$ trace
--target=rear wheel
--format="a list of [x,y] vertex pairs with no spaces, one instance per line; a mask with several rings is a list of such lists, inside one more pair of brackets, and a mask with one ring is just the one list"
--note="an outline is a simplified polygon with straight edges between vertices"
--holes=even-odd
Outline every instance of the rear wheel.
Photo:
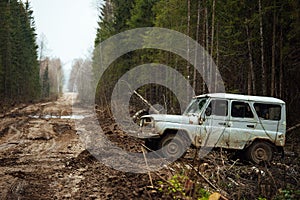
[[266,142],[260,141],[256,142],[255,142],[247,149],[246,154],[248,159],[256,164],[258,164],[262,162],[269,162],[272,160],[273,156],[273,151],[271,145]]
[[189,141],[185,135],[179,133],[182,133],[180,132],[176,133],[178,134],[169,134],[165,136],[160,140],[159,145],[163,157],[168,158],[175,158],[175,159],[179,158],[183,156],[187,150],[190,144],[187,142]]

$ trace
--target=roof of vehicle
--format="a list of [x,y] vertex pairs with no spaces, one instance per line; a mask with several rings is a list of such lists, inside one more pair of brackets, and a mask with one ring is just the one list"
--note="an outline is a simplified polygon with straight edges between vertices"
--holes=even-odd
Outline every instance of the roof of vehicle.
[[239,94],[221,93],[208,93],[210,94],[205,94],[197,96],[194,98],[205,97],[210,97],[221,98],[237,100],[241,100],[254,101],[260,102],[277,103],[284,104],[285,102],[280,99],[272,97],[260,96],[243,95]]

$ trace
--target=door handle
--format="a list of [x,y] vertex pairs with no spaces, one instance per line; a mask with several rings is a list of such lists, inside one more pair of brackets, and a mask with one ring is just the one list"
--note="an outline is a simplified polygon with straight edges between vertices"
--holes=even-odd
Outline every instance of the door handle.
[[247,125],[247,127],[252,128],[256,127],[253,125]]
[[225,126],[227,125],[226,122],[221,122],[217,124]]

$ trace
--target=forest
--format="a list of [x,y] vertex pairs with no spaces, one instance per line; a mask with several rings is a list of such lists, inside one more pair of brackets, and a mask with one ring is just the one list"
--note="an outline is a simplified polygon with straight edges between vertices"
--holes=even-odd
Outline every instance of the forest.
[[[143,27],[161,27],[178,31],[194,39],[212,56],[222,76],[227,92],[234,93],[277,97],[284,100],[287,104],[289,127],[298,122],[297,117],[300,111],[299,60],[299,26],[299,2],[295,0],[283,1],[279,0],[269,1],[217,1],[213,0],[199,1],[189,1],[169,0],[165,1],[153,0],[105,0],[103,6],[99,6],[99,18],[98,27],[94,47],[114,35],[131,29]],[[29,1],[0,1],[0,95],[2,104],[12,104],[30,101],[56,95],[62,92],[62,82],[61,63],[59,59],[51,59],[43,56],[43,42],[37,44],[34,21]],[[182,58],[172,53],[154,49],[144,49],[128,53],[114,62],[105,73],[104,77],[99,83],[98,95],[100,99],[109,99],[116,82],[125,72],[138,65],[152,62],[161,63],[172,67],[188,78],[196,94],[208,93],[208,90],[200,74]],[[150,102],[161,103],[162,95],[168,97],[168,105],[173,106],[174,98],[168,90],[158,85],[148,85],[138,90]],[[94,62],[92,71],[95,73],[102,67]],[[98,53],[94,52],[93,61],[97,60]],[[40,45],[40,52],[37,51]]]
[[0,4],[0,92],[1,102],[19,102],[23,101],[27,102],[39,98],[40,93],[39,72],[39,64],[37,58],[37,50],[36,37],[33,16],[28,2],[24,3],[16,0],[9,1],[1,0]]
[[[106,0],[100,10],[98,27],[95,42],[95,48],[104,41],[114,35],[131,29],[145,27],[161,27],[171,29],[182,33],[194,39],[211,55],[217,65],[225,85],[226,92],[233,93],[276,97],[282,99],[287,103],[288,117],[288,125],[299,123],[300,106],[299,65],[300,46],[299,1],[294,0],[252,1],[244,1],[228,0],[224,1],[208,0],[191,1],[173,0],[131,0],[127,1],[117,0]],[[200,74],[195,71],[184,59],[172,53],[154,49],[143,49],[127,53],[116,60],[105,72],[98,85],[97,96],[100,104],[107,104],[115,84],[122,75],[135,66],[150,62],[160,63],[170,66],[177,70],[187,78],[197,94],[207,93],[208,90]],[[164,87],[157,85],[149,85],[139,88],[138,92],[150,102],[164,104],[162,96],[167,97],[168,105],[175,106],[172,94]],[[93,58],[93,72],[96,73],[101,69],[101,65],[95,63],[102,55],[95,50]]]
[[[93,53],[87,58],[78,58],[73,60],[68,89],[70,92],[63,93],[63,64],[60,58],[47,57],[46,48],[46,41],[37,39],[35,22],[29,0],[0,0],[0,178],[0,199],[203,199],[256,199],[260,200],[273,199],[300,199],[299,172],[300,82],[300,2],[296,0],[251,1],[225,0],[96,0],[99,7],[97,30],[95,36]],[[150,151],[145,142],[129,134],[119,125],[109,109],[115,86],[122,76],[137,66],[150,63],[159,63],[172,68],[187,80],[197,95],[210,92],[203,75],[213,75],[205,66],[210,64],[207,60],[197,64],[205,71],[201,75],[194,66],[181,56],[166,50],[147,48],[131,51],[119,57],[105,69],[101,62],[108,58],[102,57],[116,52],[101,52],[101,44],[117,34],[143,27],[156,27],[176,31],[191,38],[202,46],[213,59],[217,66],[224,82],[226,93],[232,93],[276,97],[285,101],[287,106],[287,130],[284,156],[275,152],[273,161],[264,160],[256,164],[244,160],[242,151],[231,151],[223,148],[213,149],[204,157],[199,156],[199,148],[189,148],[184,156],[172,163],[161,157],[145,158],[146,150]],[[149,109],[150,105],[164,105],[164,111],[169,114],[179,114],[180,108],[177,97],[170,89],[162,85],[152,83],[136,88],[129,103],[131,115],[141,109]],[[131,153],[141,155],[142,160],[131,165],[145,173],[131,173],[127,160],[131,162]],[[151,171],[148,164],[150,160],[158,163],[159,169]],[[177,84],[179,88],[185,87],[169,74],[164,79],[170,79]],[[133,79],[145,79],[151,75],[146,71]],[[94,121],[88,109],[96,111],[98,119]],[[101,160],[120,165],[116,169]],[[186,42],[186,54],[190,54],[190,43]],[[95,159],[94,148],[103,160]],[[87,105],[82,100],[93,100],[97,101]],[[110,47],[115,50],[120,44],[112,43]],[[119,149],[126,150],[129,154],[119,153]],[[150,41],[143,37],[142,45]],[[98,74],[103,71],[101,79],[97,79]],[[257,149],[257,155],[261,152],[262,147]],[[157,70],[155,77],[162,73]],[[96,146],[88,148],[90,143]],[[160,39],[160,34],[153,39]],[[128,84],[129,89],[134,86]]]
[[1,0],[0,3],[0,100],[1,110],[5,110],[18,104],[23,103],[28,103],[44,99],[57,97],[62,91],[63,76],[62,71],[62,65],[60,59],[56,58],[50,58],[44,55],[43,54],[43,42],[42,40],[38,46],[34,17],[29,1],[5,0]]

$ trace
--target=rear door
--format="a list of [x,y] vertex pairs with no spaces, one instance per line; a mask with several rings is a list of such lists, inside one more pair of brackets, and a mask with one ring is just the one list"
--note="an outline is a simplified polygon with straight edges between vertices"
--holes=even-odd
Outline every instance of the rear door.
[[282,105],[278,104],[268,103],[254,103],[254,107],[258,117],[259,123],[257,129],[260,129],[261,135],[263,137],[273,142],[276,140],[276,136],[278,133],[280,131],[282,132],[282,129],[280,130],[280,123],[282,119]]
[[254,111],[251,107],[248,101],[232,100],[231,103],[230,108],[230,112],[229,129],[227,137],[227,142],[228,148],[239,149],[243,149],[245,145],[256,133],[258,124],[258,120],[256,116],[254,115]]

